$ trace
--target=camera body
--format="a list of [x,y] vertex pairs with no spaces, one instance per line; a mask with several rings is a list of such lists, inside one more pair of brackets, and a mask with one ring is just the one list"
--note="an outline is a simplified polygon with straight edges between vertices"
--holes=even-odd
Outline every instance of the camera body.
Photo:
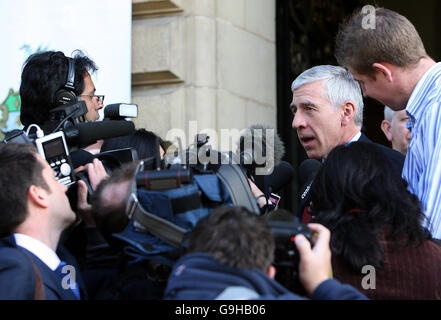
[[56,180],[68,186],[74,184],[76,180],[70,155],[68,146],[66,142],[65,136],[63,131],[60,131],[46,135],[40,130],[37,131],[37,136],[29,135],[21,130],[15,130],[7,135],[7,136],[2,143],[34,144],[36,147],[38,153],[49,163],[50,167],[54,170]]
[[34,143],[37,148],[38,153],[48,162],[50,166],[55,172],[55,177],[59,182],[69,186],[76,181],[70,156],[69,151],[63,131],[59,131],[54,133],[35,139]]
[[312,232],[309,227],[301,223],[295,218],[290,221],[270,220],[268,223],[272,230],[275,240],[275,254],[274,265],[277,269],[276,280],[292,291],[301,294],[305,294],[304,289],[299,280],[299,267],[300,257],[295,242],[295,237],[300,234],[304,235],[308,241],[312,244]]

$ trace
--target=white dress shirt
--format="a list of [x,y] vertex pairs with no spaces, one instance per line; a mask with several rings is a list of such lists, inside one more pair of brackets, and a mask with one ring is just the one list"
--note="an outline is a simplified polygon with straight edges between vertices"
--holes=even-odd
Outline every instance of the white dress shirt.
[[14,234],[15,241],[17,245],[26,249],[32,253],[36,256],[49,267],[52,271],[56,270],[61,261],[55,252],[50,248],[42,242],[31,237],[30,236],[18,233]]
[[353,142],[355,142],[359,140],[361,136],[361,131],[359,131],[347,144],[347,145]]

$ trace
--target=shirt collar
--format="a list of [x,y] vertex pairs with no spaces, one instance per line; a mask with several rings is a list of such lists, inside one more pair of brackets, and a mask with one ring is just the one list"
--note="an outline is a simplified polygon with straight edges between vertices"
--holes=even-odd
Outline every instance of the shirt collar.
[[357,134],[356,133],[350,141],[347,141],[349,142],[345,145],[348,145],[353,142],[355,142],[359,140],[361,136],[361,131],[358,131]]
[[15,241],[17,245],[26,249],[32,253],[48,266],[51,270],[55,271],[61,261],[55,252],[46,245],[40,241],[33,238],[25,234],[15,233],[14,235]]
[[441,71],[441,62],[438,62],[429,68],[423,75],[417,83],[408,101],[406,108],[406,112],[409,117],[406,127],[410,130],[413,126],[424,110],[424,108],[421,103],[421,99],[423,99],[426,92],[426,88],[430,86],[432,81],[435,81],[434,75]]

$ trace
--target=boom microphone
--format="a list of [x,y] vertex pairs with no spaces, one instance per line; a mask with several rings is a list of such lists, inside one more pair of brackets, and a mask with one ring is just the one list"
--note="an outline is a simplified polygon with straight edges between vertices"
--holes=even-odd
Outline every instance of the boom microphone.
[[133,134],[135,131],[134,123],[130,121],[120,120],[105,120],[107,121],[89,122],[83,122],[71,127],[65,128],[64,131],[68,144],[77,145],[80,149],[94,143],[98,140]]

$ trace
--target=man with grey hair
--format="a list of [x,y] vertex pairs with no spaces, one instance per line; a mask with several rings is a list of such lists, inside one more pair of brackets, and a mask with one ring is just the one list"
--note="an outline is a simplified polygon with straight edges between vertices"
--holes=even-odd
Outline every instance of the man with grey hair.
[[[363,121],[363,98],[359,84],[355,81],[351,73],[342,67],[329,65],[320,65],[306,70],[295,79],[292,84],[293,99],[290,108],[294,116],[292,126],[297,132],[298,137],[309,158],[324,161],[331,150],[337,146],[359,141],[374,143],[361,132]],[[381,145],[376,144],[385,155],[392,170],[395,170],[400,177],[404,162],[404,156],[396,151]],[[310,217],[305,216],[305,209],[308,205],[306,190],[300,203],[298,215],[302,217],[302,222],[307,222]]]
[[298,137],[309,158],[324,159],[331,150],[338,145],[359,140],[361,136],[361,128],[363,120],[363,101],[358,83],[353,78],[351,74],[341,67],[328,65],[320,65],[305,71],[292,82],[293,99],[290,107],[294,117],[292,125],[297,131]]
[[405,156],[407,153],[408,148],[411,138],[411,133],[406,126],[409,118],[405,110],[394,111],[387,106],[385,106],[384,111],[384,119],[381,123],[381,128],[386,137],[391,143],[393,149],[401,153]]

